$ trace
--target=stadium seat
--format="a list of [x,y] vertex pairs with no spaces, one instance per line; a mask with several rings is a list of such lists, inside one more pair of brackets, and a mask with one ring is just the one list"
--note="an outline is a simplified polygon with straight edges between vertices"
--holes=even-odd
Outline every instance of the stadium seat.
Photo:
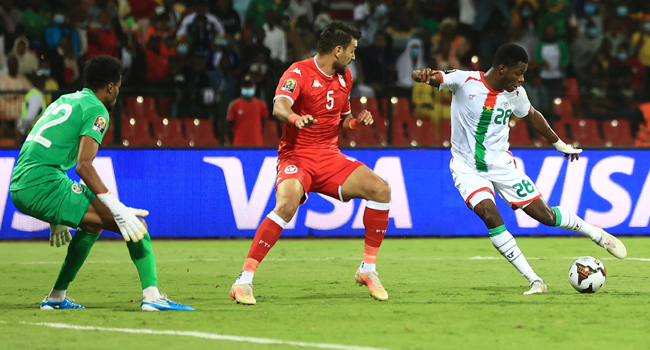
[[[350,141],[348,137],[348,132],[349,130],[340,129],[339,131],[338,144],[339,147],[350,147]],[[356,144],[353,145],[356,146]]]
[[509,137],[509,142],[511,146],[529,146],[533,145],[533,143],[529,136],[527,124],[522,120],[518,121],[510,120],[509,123],[510,128]]
[[396,99],[396,103],[392,103],[393,113],[393,120],[396,121],[401,120],[405,121],[409,121],[413,120],[412,115],[410,109],[409,100],[406,98],[400,97],[402,98],[397,98],[393,97],[393,99]]
[[567,121],[574,120],[575,118],[574,110],[572,104],[569,100],[565,98],[566,99],[562,99],[561,103],[557,104],[553,103],[553,112],[557,113],[561,118],[562,120]]
[[436,137],[435,126],[433,122],[429,120],[423,119],[416,119],[418,120],[413,120],[408,123],[409,129],[409,134],[416,143],[415,145],[440,145],[441,141]]
[[278,124],[274,119],[266,120],[265,128],[263,134],[263,146],[269,146],[278,147],[280,140],[278,133]]
[[145,118],[149,120],[154,120],[158,118],[158,114],[156,108],[156,102],[154,97],[150,96],[130,96],[124,98],[126,110],[125,110],[127,115],[136,119]]
[[172,97],[168,96],[163,96],[165,97],[159,97],[158,100],[159,111],[158,115],[161,117],[171,117],[170,104],[172,101]]
[[438,124],[440,135],[440,139],[442,146],[446,148],[450,148],[451,146],[451,120],[449,119],[440,119]]
[[567,99],[572,103],[574,107],[579,108],[580,104],[580,96],[578,84],[577,79],[572,77],[570,77],[565,79],[565,99]]
[[631,146],[635,145],[635,141],[631,133],[631,129],[630,122],[625,119],[620,119],[618,120],[613,120],[603,121],[601,124],[605,141],[605,145],[609,147],[614,146]]
[[151,136],[149,128],[150,124],[149,120],[129,117],[125,115],[122,115],[121,123],[122,139],[122,144],[125,146],[154,146],[155,142]]
[[408,133],[408,123],[405,121],[394,121],[392,127],[392,131],[393,135],[392,140],[392,145],[396,146],[400,146],[411,145],[411,141],[410,137]]
[[604,145],[604,141],[602,139],[599,134],[598,127],[598,122],[594,120],[588,119],[581,119],[579,120],[575,120],[571,122],[571,128],[573,136],[573,141],[578,143],[579,146],[600,146]]
[[373,127],[375,134],[375,136],[381,146],[387,146],[388,126],[389,124],[386,118],[377,118],[373,117],[374,121]]
[[350,130],[347,132],[349,140],[355,142],[356,146],[368,146],[379,145],[380,141],[376,138],[375,139],[375,134],[374,130],[372,126],[368,127],[364,127],[359,129],[354,130]]
[[16,142],[16,139],[14,138],[0,138],[0,147],[11,147],[15,146]]
[[182,121],[178,119],[159,118],[153,122],[153,127],[156,144],[159,146],[185,146],[190,144],[183,136],[182,125]]
[[351,99],[351,106],[353,115],[356,116],[364,110],[368,110],[372,115],[374,119],[381,118],[385,118],[385,114],[380,111],[377,99],[370,97],[356,97]]
[[214,128],[211,121],[204,119],[184,118],[183,122],[185,129],[186,138],[190,146],[218,146],[222,143],[214,136]]

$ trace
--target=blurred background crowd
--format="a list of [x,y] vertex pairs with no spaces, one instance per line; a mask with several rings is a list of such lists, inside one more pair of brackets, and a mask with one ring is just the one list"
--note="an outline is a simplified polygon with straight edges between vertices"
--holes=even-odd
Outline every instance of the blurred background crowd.
[[[372,129],[341,134],[340,146],[449,146],[450,93],[419,84],[414,85],[409,75],[416,68],[488,70],[498,46],[509,41],[522,45],[529,54],[529,67],[524,84],[533,105],[545,115],[563,139],[585,146],[650,146],[650,1],[597,0],[191,0],[0,0],[0,146],[18,146],[46,105],[62,94],[83,88],[83,64],[95,55],[105,54],[120,58],[124,66],[120,103],[113,113],[107,143],[128,146],[277,146],[282,127],[272,117],[272,98],[280,77],[289,64],[314,56],[320,30],[334,19],[356,25],[362,33],[353,65],[354,87],[352,94],[353,111],[370,110],[378,121]],[[512,144],[522,146],[541,146],[546,143],[514,118],[510,121]]]

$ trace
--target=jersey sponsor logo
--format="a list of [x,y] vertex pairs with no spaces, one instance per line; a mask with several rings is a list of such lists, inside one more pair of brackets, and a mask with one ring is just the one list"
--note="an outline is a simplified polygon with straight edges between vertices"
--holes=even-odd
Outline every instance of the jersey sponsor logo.
[[322,86],[318,80],[316,80],[318,79],[314,80],[312,87],[322,87]]
[[290,71],[294,73],[295,73],[302,77],[301,74],[301,73],[300,69],[296,68],[293,70]]
[[343,76],[339,75],[338,74],[340,84],[344,87],[346,87],[346,84],[344,79]]
[[106,130],[107,126],[107,120],[106,118],[102,116],[98,116],[94,121],[92,129],[97,132],[101,135],[103,135]]
[[290,165],[286,167],[284,171],[286,175],[287,174],[293,174],[297,173],[298,169],[297,166],[293,165]]
[[291,78],[289,79],[287,79],[283,84],[281,88],[282,91],[285,91],[290,93],[294,93],[296,86],[297,88],[297,83],[295,79]]
[[72,183],[71,189],[73,192],[77,194],[81,194],[83,192],[83,188],[79,184],[75,183],[73,185]]

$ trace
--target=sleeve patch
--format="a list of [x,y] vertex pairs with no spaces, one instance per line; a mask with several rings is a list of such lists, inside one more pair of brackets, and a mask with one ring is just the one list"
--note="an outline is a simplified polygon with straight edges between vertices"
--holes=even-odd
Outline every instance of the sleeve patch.
[[297,86],[297,83],[295,79],[291,78],[288,78],[283,84],[281,88],[282,91],[285,91],[289,93],[294,93],[295,90]]
[[448,74],[452,73],[456,71],[456,69],[451,69],[453,70],[444,70],[443,73]]
[[106,130],[107,126],[107,120],[106,118],[102,116],[98,116],[94,121],[92,129],[97,132],[101,135],[103,135]]

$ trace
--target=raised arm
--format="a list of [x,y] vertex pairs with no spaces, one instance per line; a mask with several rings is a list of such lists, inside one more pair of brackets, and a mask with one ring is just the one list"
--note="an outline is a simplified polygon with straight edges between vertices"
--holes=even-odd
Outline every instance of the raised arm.
[[417,83],[423,83],[428,84],[436,88],[439,88],[441,81],[441,76],[439,71],[428,68],[421,68],[413,71],[412,75],[412,79]]
[[574,145],[568,145],[561,140],[550,126],[542,114],[534,108],[531,107],[529,114],[524,119],[527,125],[532,128],[547,139],[558,151],[562,152],[567,159],[571,161],[579,159],[579,155],[582,151],[582,149],[577,149],[572,146]]

